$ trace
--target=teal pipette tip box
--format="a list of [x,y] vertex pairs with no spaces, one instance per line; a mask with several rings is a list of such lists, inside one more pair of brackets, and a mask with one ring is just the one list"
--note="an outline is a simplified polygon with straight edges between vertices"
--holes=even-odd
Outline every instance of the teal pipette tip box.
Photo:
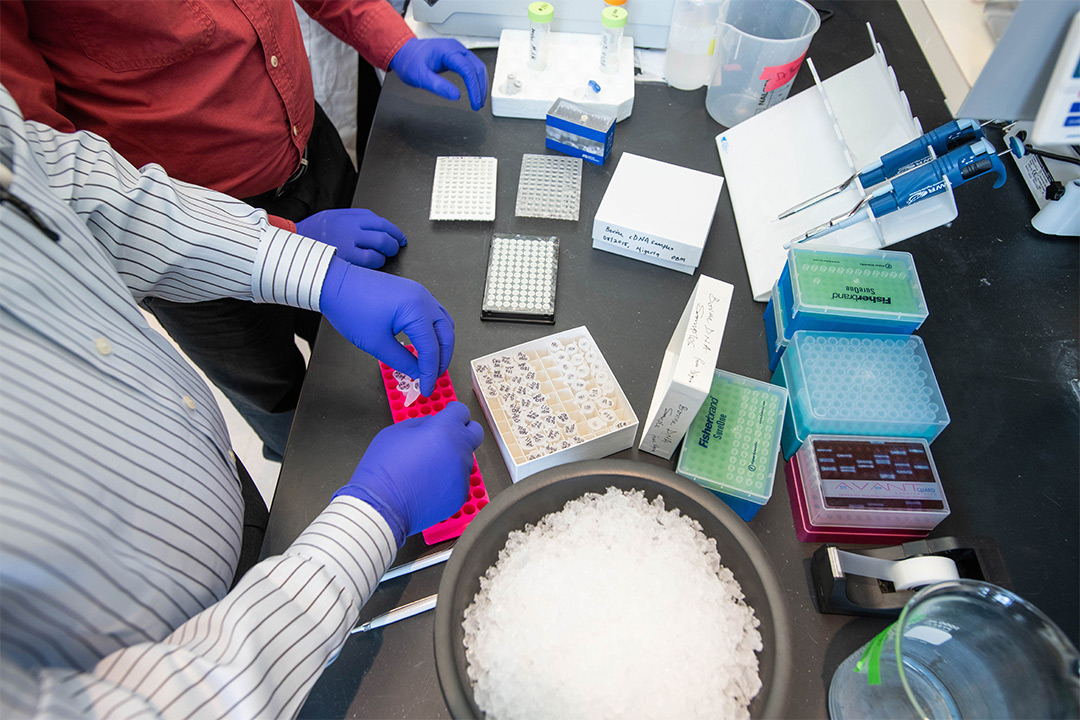
[[715,370],[710,392],[691,424],[684,440],[676,471],[719,495],[743,519],[749,521],[771,497],[784,414],[787,403],[787,391],[780,387],[720,370]]

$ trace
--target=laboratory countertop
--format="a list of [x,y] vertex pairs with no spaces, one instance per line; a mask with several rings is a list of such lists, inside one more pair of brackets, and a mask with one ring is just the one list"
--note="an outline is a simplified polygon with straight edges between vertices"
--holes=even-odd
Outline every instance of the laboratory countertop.
[[[390,74],[380,97],[354,203],[388,218],[405,231],[410,243],[384,270],[420,281],[443,303],[456,321],[456,351],[449,371],[459,397],[483,423],[482,411],[470,387],[469,360],[580,324],[588,327],[640,419],[645,419],[665,348],[697,278],[591,248],[592,220],[620,155],[626,151],[722,176],[714,139],[721,129],[704,110],[705,89],[685,93],[659,84],[637,84],[632,115],[616,127],[613,155],[604,166],[584,164],[580,219],[576,222],[515,217],[514,207],[522,154],[544,151],[544,122],[496,117],[409,87]],[[1009,180],[997,191],[983,178],[956,190],[959,216],[954,222],[891,247],[913,254],[930,312],[920,330],[952,420],[931,448],[953,512],[932,536],[989,536],[999,543],[1016,593],[1037,605],[1077,643],[1080,614],[1080,399],[1078,388],[1078,251],[1076,239],[1040,235],[1029,224],[1036,206],[1008,158]],[[278,554],[294,540],[350,476],[370,439],[392,420],[377,362],[352,346],[324,323],[314,350],[272,507],[263,555]],[[449,718],[435,673],[431,612],[352,638],[314,687],[300,717]],[[792,717],[825,717],[828,682],[839,663],[886,626],[887,620],[819,614],[814,605],[808,560],[819,545],[796,540],[781,462],[772,498],[749,524],[769,553],[785,588],[792,618],[794,670],[787,714]],[[951,120],[933,76],[897,5],[893,1],[821,2],[816,6],[833,11],[814,39],[809,52],[824,79],[873,54],[864,25],[869,22],[924,129]],[[479,320],[489,241],[494,232],[558,236],[561,242],[555,326]],[[717,367],[752,378],[769,380],[762,303],[753,302],[731,204],[724,188],[698,272],[733,284],[734,295]],[[436,157],[443,155],[491,156],[498,159],[497,212],[495,222],[434,222],[427,219]],[[365,607],[361,620],[436,592],[442,569],[436,566],[383,584]],[[476,456],[488,490],[494,496],[511,484],[506,467],[486,424],[487,435]],[[674,463],[631,449],[616,456],[672,468]],[[430,552],[415,536],[399,552],[399,562]],[[811,81],[804,66],[793,92],[807,88]],[[496,53],[479,52],[491,71]]]

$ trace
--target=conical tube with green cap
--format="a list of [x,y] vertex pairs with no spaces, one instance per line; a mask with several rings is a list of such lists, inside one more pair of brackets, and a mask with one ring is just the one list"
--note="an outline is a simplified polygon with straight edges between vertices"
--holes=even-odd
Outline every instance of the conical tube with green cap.
[[602,27],[601,44],[600,67],[604,73],[613,74],[619,70],[619,58],[621,42],[628,17],[627,11],[620,7],[609,6],[604,8],[601,15]]
[[541,71],[546,69],[548,56],[548,44],[551,25],[554,15],[554,8],[552,4],[547,2],[533,2],[528,7],[528,14],[530,22],[529,53],[528,68]]

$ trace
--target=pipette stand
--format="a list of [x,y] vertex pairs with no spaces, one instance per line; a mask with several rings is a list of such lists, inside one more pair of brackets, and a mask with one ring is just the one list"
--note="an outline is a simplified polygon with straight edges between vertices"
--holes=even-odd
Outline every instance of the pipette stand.
[[[634,98],[634,76],[633,37],[624,36],[620,45],[618,70],[610,75],[600,70],[600,37],[598,20],[596,34],[551,32],[548,37],[548,60],[545,70],[535,70],[528,67],[529,47],[529,31],[504,28],[501,34],[491,91],[491,108],[495,116],[544,120],[554,102],[561,97],[579,104],[616,114],[618,122],[631,115]],[[598,92],[589,86],[591,82],[600,88]]]
[[[836,186],[888,152],[921,135],[922,129],[868,25],[874,55],[823,82],[810,59],[806,60],[816,85],[717,135],[716,140],[737,223],[754,299],[765,303],[787,259],[787,243],[828,220],[851,210],[869,193],[855,182],[839,194],[781,220],[777,217],[788,208]],[[873,217],[806,241],[802,244],[876,249],[884,247],[952,221],[958,214],[950,186],[945,192],[879,218]]]

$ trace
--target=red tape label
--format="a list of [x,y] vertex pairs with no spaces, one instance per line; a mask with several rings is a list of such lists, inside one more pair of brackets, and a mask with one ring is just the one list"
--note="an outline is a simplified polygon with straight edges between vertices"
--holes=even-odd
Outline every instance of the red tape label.
[[764,92],[770,92],[784,86],[794,78],[798,71],[806,54],[805,52],[796,59],[787,64],[764,68],[764,69],[759,79],[766,81]]

